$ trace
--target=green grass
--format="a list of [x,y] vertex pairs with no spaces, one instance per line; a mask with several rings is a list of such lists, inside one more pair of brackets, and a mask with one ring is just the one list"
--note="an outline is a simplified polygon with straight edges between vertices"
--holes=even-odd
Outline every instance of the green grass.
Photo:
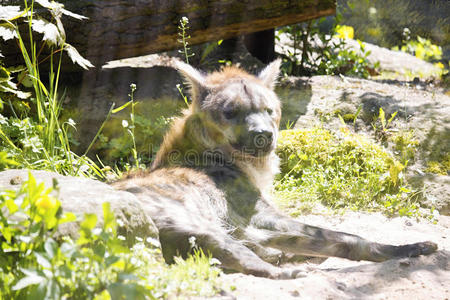
[[278,204],[294,216],[306,211],[313,210],[314,206],[319,203],[333,209],[340,209],[344,208],[368,210],[380,210],[390,214],[411,215],[418,209],[411,199],[412,193],[405,182],[403,174],[404,166],[382,147],[365,137],[343,129],[337,135],[323,128],[313,128],[300,130],[281,130],[277,151],[281,159],[281,172],[275,182],[274,196]]
[[[172,119],[184,106],[184,102],[169,98],[162,98],[160,99],[148,99],[133,103],[135,106],[134,119],[133,123],[129,118],[129,111],[125,110],[113,115],[107,122],[97,141],[93,146],[91,152],[99,155],[104,163],[108,165],[112,165],[116,164],[121,167],[135,164],[133,150],[136,149],[138,159],[141,164],[149,164],[158,150],[163,139],[163,135],[169,127]],[[130,127],[134,126],[134,132],[130,135]],[[124,119],[126,121],[124,128]]]
[[[17,37],[17,42],[25,65],[21,74],[22,78],[19,82],[28,81],[33,92],[30,99],[24,100],[7,96],[10,110],[8,118],[0,114],[0,153],[8,153],[9,159],[15,162],[15,166],[33,169],[41,169],[53,171],[67,175],[84,176],[101,178],[105,177],[101,169],[94,162],[84,155],[77,155],[71,149],[69,139],[70,131],[76,126],[72,120],[61,122],[61,116],[63,97],[58,87],[61,70],[61,65],[63,52],[72,46],[67,44],[61,34],[58,43],[53,44],[43,40],[39,43],[35,38],[32,25],[35,17],[34,10],[34,2],[24,1],[25,7],[23,13],[7,22],[9,28],[13,30]],[[49,62],[48,83],[44,84],[38,65],[43,61]],[[50,48],[50,56],[44,59],[40,57],[41,51],[47,43]],[[21,31],[16,21],[26,21],[29,30]],[[15,84],[13,92],[17,95],[20,91],[19,84]],[[0,161],[0,170],[10,165]],[[24,109],[15,111],[19,106]],[[30,43],[28,49],[25,40]],[[80,55],[78,60],[83,61]]]
[[200,251],[196,251],[194,255],[190,256],[185,260],[180,257],[175,258],[175,264],[167,266],[164,262],[159,248],[150,248],[141,243],[137,243],[131,250],[131,259],[136,260],[140,277],[144,279],[144,285],[152,287],[153,296],[160,298],[174,297],[178,299],[188,298],[193,296],[202,297],[210,297],[216,295],[221,289],[222,285],[220,277],[222,272],[216,265],[216,261],[204,254]]

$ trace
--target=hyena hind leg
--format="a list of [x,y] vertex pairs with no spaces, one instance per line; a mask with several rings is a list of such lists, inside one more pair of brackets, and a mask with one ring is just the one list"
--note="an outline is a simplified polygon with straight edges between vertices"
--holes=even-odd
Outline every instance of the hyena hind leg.
[[265,245],[280,249],[280,250],[297,254],[315,256],[332,256],[345,258],[353,260],[363,260],[379,262],[394,258],[407,257],[413,257],[421,255],[427,255],[436,251],[437,245],[431,242],[425,242],[396,246],[377,243],[366,240],[358,236],[314,227],[313,229],[315,233],[312,235],[306,234],[271,232],[263,243]]
[[431,254],[437,250],[437,245],[430,241],[397,246],[382,244],[369,241],[359,236],[342,232],[334,231],[308,225],[292,220],[283,220],[283,230],[277,230],[275,226],[270,226],[271,230],[265,229],[257,229],[260,233],[255,235],[254,229],[252,235],[261,245],[275,248],[284,252],[308,256],[328,257],[332,256],[345,258],[353,260],[366,260],[379,262],[394,258],[407,257],[412,257]]
[[220,232],[194,233],[192,231],[178,230],[172,229],[160,229],[159,237],[164,258],[167,263],[173,263],[175,256],[180,255],[184,257],[191,251],[191,246],[189,242],[189,238],[194,237],[197,246],[219,260],[223,269],[262,277],[266,277],[280,279],[289,279],[303,276],[303,269],[285,269],[276,267],[269,263],[264,261],[251,250],[238,241],[235,240],[229,236]]

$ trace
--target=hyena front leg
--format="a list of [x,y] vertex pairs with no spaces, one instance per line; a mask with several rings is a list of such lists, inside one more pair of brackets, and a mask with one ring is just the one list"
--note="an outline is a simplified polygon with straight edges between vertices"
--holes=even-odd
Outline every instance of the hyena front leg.
[[405,257],[413,257],[421,255],[427,255],[436,251],[437,245],[431,242],[423,242],[398,246],[382,244],[369,241],[356,235],[321,228],[300,223],[287,217],[281,215],[274,211],[269,212],[267,208],[262,213],[255,215],[252,220],[252,225],[260,230],[260,233],[248,231],[262,245],[279,249],[280,251],[309,256],[315,256],[324,257],[333,256],[345,258],[353,260],[384,261],[392,258]]
[[199,248],[203,249],[205,253],[210,253],[213,257],[218,259],[221,263],[221,267],[227,270],[235,271],[262,277],[282,279],[287,279],[299,277],[301,270],[289,269],[284,269],[276,267],[264,261],[260,258],[252,251],[239,242],[233,239],[229,236],[220,232],[210,231],[206,233],[195,233],[191,231],[172,229],[160,229],[159,236],[164,257],[167,263],[173,263],[173,257],[179,255],[186,256],[191,250],[191,246],[188,238],[195,237],[196,244]]

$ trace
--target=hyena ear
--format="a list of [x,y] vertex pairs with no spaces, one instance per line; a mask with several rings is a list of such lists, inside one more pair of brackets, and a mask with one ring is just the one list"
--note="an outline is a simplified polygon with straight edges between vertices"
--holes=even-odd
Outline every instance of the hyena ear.
[[190,87],[190,92],[192,99],[193,105],[198,105],[201,101],[201,99],[204,95],[205,90],[206,92],[205,76],[203,75],[197,70],[188,64],[180,61],[175,61],[174,66],[184,78],[186,82]]
[[277,59],[271,63],[259,73],[258,78],[262,80],[263,84],[270,89],[273,90],[277,81],[278,75],[279,77],[281,63],[281,59]]

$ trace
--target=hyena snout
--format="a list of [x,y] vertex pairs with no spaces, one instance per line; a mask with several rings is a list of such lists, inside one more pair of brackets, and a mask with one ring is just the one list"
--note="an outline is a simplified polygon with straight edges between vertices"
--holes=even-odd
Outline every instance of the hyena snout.
[[252,145],[255,149],[263,151],[270,151],[272,147],[273,141],[273,132],[270,130],[260,129],[262,130],[258,130],[250,131],[249,134]]
[[258,114],[253,114],[248,116],[246,120],[247,122],[247,132],[244,138],[246,146],[248,150],[253,150],[256,156],[258,156],[266,154],[273,150],[274,146],[274,142],[275,128],[274,129],[271,123],[271,120],[267,118],[264,114],[260,113]]

